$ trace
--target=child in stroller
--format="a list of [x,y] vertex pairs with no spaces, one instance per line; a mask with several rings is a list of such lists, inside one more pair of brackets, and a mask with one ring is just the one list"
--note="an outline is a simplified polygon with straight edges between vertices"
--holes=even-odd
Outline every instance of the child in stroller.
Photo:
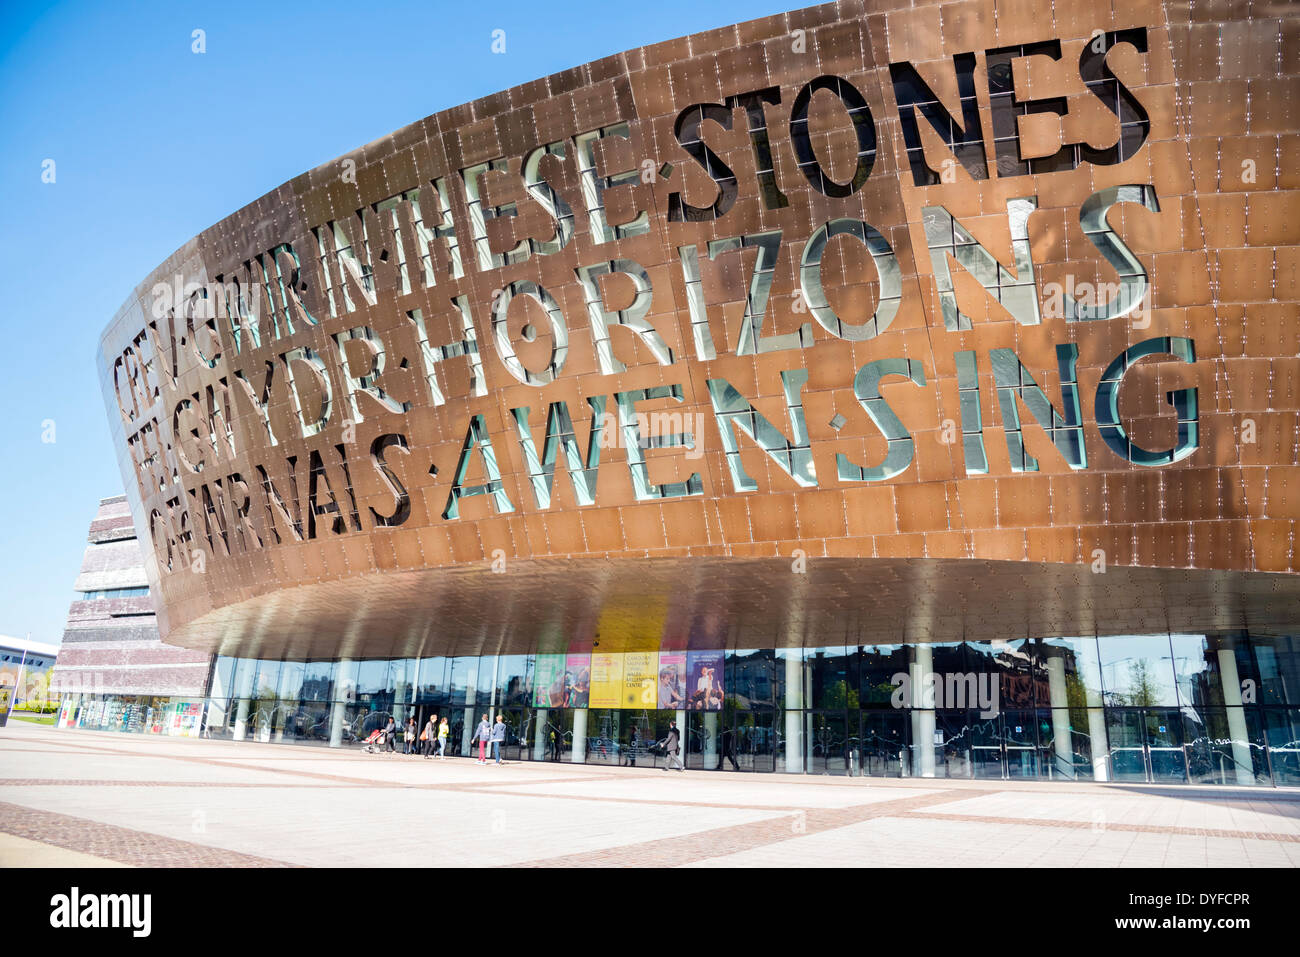
[[385,732],[381,729],[377,728],[363,741],[362,753],[376,754],[382,752],[386,743]]

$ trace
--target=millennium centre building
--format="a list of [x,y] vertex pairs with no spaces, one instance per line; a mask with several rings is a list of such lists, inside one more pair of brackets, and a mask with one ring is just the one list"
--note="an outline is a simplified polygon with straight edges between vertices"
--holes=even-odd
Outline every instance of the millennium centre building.
[[833,774],[1300,785],[1300,181],[1300,29],[1287,3],[846,0],[631,50],[434,114],[295,178],[193,238],[140,283],[101,336],[99,374],[162,642],[213,658],[203,695],[203,736],[349,747],[389,720],[449,718],[451,753],[466,753],[481,714],[505,715],[510,759],[650,765],[671,720],[682,728],[688,768]]

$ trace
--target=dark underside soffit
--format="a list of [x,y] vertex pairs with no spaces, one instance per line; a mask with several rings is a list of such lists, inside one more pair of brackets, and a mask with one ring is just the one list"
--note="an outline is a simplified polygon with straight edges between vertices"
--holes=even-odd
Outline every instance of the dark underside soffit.
[[400,657],[589,650],[594,639],[607,651],[677,647],[742,648],[1000,639],[1100,634],[1197,633],[1242,630],[1289,633],[1300,629],[1300,576],[1206,570],[1113,567],[1096,574],[1089,566],[975,560],[814,558],[801,573],[786,559],[596,559],[511,562],[502,573],[480,567],[389,573],[288,589],[217,610],[164,637],[168,643],[228,655],[267,657]]

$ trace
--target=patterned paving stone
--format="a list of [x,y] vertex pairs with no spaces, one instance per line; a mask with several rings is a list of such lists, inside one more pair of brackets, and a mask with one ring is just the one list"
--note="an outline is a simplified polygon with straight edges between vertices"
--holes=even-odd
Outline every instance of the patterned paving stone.
[[128,828],[109,825],[49,811],[36,810],[18,805],[0,802],[0,830],[16,836],[73,850],[125,864],[147,867],[285,867],[284,862],[178,840]]
[[535,866],[910,866],[931,864],[1024,867],[1069,866],[1296,867],[1300,862],[1300,792],[957,780],[892,780],[693,771],[668,774],[653,769],[524,762],[484,767],[465,759],[441,761],[254,743],[146,738],[14,726],[0,731],[0,833],[12,836],[9,858],[41,845],[114,863],[159,866]]

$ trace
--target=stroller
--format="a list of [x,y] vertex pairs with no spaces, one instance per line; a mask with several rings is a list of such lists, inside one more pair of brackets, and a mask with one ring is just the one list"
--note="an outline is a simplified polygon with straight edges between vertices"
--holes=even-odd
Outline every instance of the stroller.
[[376,729],[363,741],[362,753],[375,754],[382,753],[386,744],[386,739],[385,732],[381,729]]

